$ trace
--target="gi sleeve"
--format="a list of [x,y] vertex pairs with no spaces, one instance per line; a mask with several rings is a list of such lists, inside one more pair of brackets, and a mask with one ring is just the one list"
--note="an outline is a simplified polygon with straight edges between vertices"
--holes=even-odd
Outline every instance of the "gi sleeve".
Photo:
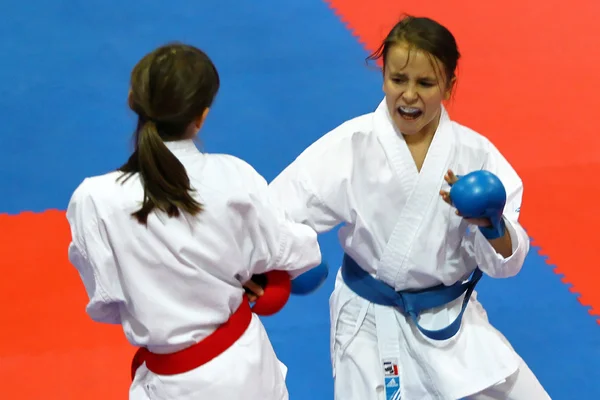
[[352,221],[353,210],[350,191],[353,179],[353,168],[360,168],[359,162],[354,160],[352,152],[352,137],[343,135],[344,125],[327,134],[311,145],[277,176],[269,185],[270,193],[282,205],[293,220],[308,225],[319,233],[324,233],[345,222]]
[[243,201],[231,201],[230,206],[235,212],[237,218],[241,217],[243,223],[238,239],[244,254],[250,256],[250,265],[249,276],[241,278],[247,279],[254,274],[259,274],[274,270],[285,270],[293,278],[315,267],[321,263],[321,253],[316,231],[306,224],[293,221],[278,201],[270,194],[266,180],[252,168],[248,164],[246,173],[248,177],[249,189],[249,197]]
[[66,215],[71,231],[71,240],[68,250],[68,257],[70,262],[77,270],[82,281],[89,299],[86,310],[91,319],[97,322],[111,324],[121,324],[119,304],[124,302],[114,258],[108,241],[106,231],[99,218],[95,204],[89,190],[89,182],[87,178],[75,191],[70,200]]
[[523,182],[517,173],[495,146],[490,143],[489,150],[484,169],[496,174],[504,185],[507,193],[507,199],[503,214],[507,233],[511,235],[512,247],[512,255],[507,258],[501,257],[478,229],[474,229],[470,239],[473,243],[475,258],[481,270],[493,278],[506,278],[514,276],[520,272],[530,247],[529,237],[519,221],[520,210],[523,197]]

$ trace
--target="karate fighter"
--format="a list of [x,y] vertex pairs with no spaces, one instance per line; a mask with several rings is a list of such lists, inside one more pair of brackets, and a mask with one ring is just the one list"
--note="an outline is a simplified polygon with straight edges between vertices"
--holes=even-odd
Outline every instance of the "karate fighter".
[[451,97],[459,54],[454,36],[447,29],[430,18],[403,17],[391,30],[379,49],[369,59],[383,59],[383,90],[385,97],[375,111],[346,121],[311,145],[271,183],[270,188],[296,222],[311,225],[319,234],[340,225],[339,238],[345,254],[330,301],[331,315],[331,352],[335,385],[335,398],[339,400],[376,400],[479,399],[541,400],[550,398],[532,372],[501,333],[491,325],[473,289],[482,275],[493,278],[511,278],[520,271],[530,246],[528,237],[518,221],[523,193],[523,182],[506,159],[488,139],[451,119],[443,105]]
[[75,191],[68,206],[67,215],[72,234],[68,257],[79,273],[89,297],[86,311],[95,322],[121,325],[129,342],[140,348],[132,365],[132,381],[129,398],[133,400],[166,400],[231,399],[282,400],[289,399],[285,381],[286,368],[277,358],[261,322],[252,312],[243,287],[254,276],[281,269],[294,277],[317,266],[321,260],[316,232],[307,226],[291,221],[277,204],[269,198],[267,182],[249,165],[234,156],[201,153],[192,141],[203,125],[220,85],[218,72],[208,56],[198,49],[184,44],[171,44],[156,49],[142,58],[132,71],[129,104],[138,117],[134,153],[119,170],[84,180]]

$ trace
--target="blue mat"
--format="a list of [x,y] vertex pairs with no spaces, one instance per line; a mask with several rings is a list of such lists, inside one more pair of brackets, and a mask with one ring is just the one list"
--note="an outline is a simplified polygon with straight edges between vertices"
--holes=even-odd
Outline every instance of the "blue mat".
[[[65,209],[72,191],[84,177],[117,168],[128,155],[134,120],[126,107],[129,73],[135,62],[152,47],[174,40],[188,42],[206,50],[218,66],[224,84],[202,134],[205,150],[235,154],[249,162],[269,180],[297,156],[302,149],[344,120],[374,109],[382,97],[380,75],[364,65],[366,53],[322,1],[312,0],[246,2],[227,0],[216,2],[125,1],[104,0],[48,2],[36,1],[6,3],[0,18],[0,49],[4,61],[0,67],[0,107],[4,123],[0,137],[0,185],[5,194],[0,197],[0,212],[14,214],[27,210]],[[600,400],[597,365],[600,354],[600,333],[597,324],[533,248],[520,277],[503,281],[482,280],[478,296],[487,308],[491,321],[508,337],[555,399]],[[334,398],[329,357],[329,321],[328,300],[335,273],[315,296],[292,299],[284,313],[264,320],[278,354],[289,367],[289,386],[292,399],[326,400]],[[325,258],[334,267],[342,256],[333,231],[321,238]]]

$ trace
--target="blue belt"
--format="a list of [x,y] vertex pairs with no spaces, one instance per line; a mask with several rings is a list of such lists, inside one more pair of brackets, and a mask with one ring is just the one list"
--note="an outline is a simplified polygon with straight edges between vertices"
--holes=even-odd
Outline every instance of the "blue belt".
[[[373,277],[363,269],[349,256],[345,253],[342,265],[342,276],[347,286],[359,296],[375,304],[395,307],[404,314],[408,314],[418,329],[427,337],[434,340],[445,340],[451,338],[459,331],[463,315],[475,287],[482,276],[482,271],[477,267],[467,282],[458,282],[450,286],[440,285],[422,290],[397,292],[385,283]],[[445,328],[438,330],[428,330],[420,326],[417,321],[419,314],[424,310],[442,306],[459,298],[465,292],[461,311],[455,320]]]

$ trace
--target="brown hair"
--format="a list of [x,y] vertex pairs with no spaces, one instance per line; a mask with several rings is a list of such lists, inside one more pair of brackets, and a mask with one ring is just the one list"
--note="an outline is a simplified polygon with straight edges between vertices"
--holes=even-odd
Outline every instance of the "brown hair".
[[390,48],[396,44],[405,43],[412,47],[430,54],[440,60],[444,65],[446,76],[448,82],[456,76],[456,70],[460,54],[455,38],[451,32],[445,27],[433,20],[425,17],[416,17],[408,15],[403,17],[390,31],[378,49],[367,58],[367,62],[373,60],[383,59],[383,66],[385,70],[386,58]]
[[189,177],[183,165],[163,142],[185,139],[190,125],[197,119],[211,106],[220,86],[220,80],[216,68],[208,56],[199,49],[185,44],[172,43],[156,49],[143,57],[134,68],[131,75],[129,106],[139,116],[134,136],[134,151],[128,160],[120,169],[128,179],[132,174],[138,173],[144,188],[144,197],[141,209],[132,214],[141,224],[146,224],[148,216],[154,209],[164,211],[171,217],[179,215],[180,210],[194,215],[202,212],[202,205],[192,197]]

